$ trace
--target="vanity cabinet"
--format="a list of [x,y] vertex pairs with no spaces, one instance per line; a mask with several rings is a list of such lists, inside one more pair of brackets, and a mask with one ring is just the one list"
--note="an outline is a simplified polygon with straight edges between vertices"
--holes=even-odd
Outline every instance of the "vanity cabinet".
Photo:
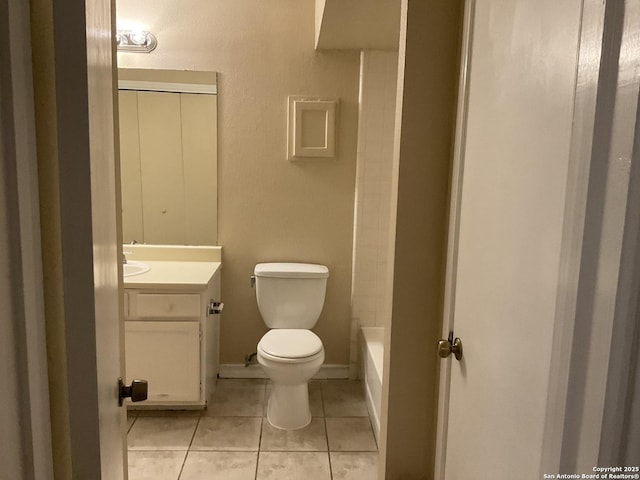
[[129,321],[125,324],[127,377],[138,377],[147,380],[149,385],[148,402],[196,402],[200,399],[201,389],[200,340],[200,322],[186,321]]
[[130,383],[134,378],[148,380],[148,400],[130,405],[136,408],[201,408],[205,406],[207,393],[213,390],[219,369],[218,351],[219,343],[220,315],[209,311],[209,304],[220,300],[220,274],[218,268],[205,286],[153,285],[148,288],[130,288],[125,281],[125,352],[126,380]]

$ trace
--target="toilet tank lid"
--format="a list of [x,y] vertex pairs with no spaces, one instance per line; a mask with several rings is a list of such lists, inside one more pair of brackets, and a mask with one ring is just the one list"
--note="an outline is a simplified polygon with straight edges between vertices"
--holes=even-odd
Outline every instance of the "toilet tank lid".
[[255,266],[254,275],[264,277],[299,278],[327,278],[329,275],[329,271],[327,267],[323,265],[302,263],[260,263]]

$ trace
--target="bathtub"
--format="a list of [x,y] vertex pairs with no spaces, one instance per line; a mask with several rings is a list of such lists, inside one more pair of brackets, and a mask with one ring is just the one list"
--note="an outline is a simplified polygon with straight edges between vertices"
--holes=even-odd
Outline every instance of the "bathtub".
[[374,432],[377,441],[379,436],[380,422],[381,398],[383,373],[384,331],[384,327],[362,327],[360,331],[360,376],[364,391],[366,402]]

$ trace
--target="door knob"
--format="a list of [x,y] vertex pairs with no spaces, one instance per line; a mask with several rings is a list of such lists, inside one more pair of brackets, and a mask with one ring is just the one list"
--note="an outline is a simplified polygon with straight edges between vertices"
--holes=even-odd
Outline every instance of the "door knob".
[[450,334],[450,339],[444,340],[440,340],[438,343],[438,353],[439,357],[443,358],[447,358],[453,353],[456,359],[459,360],[463,357],[463,351],[461,339],[456,337],[452,344],[451,340],[452,336]]
[[125,398],[131,398],[132,403],[146,400],[148,396],[148,382],[145,380],[133,379],[131,385],[125,385],[121,377],[118,380],[119,406],[122,406]]

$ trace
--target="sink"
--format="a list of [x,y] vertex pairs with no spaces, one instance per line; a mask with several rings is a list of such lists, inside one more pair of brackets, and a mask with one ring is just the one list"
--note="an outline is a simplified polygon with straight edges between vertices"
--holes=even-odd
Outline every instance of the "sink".
[[131,260],[124,264],[123,265],[123,276],[128,277],[142,274],[148,272],[151,268],[149,265],[142,262],[136,261],[131,261]]

